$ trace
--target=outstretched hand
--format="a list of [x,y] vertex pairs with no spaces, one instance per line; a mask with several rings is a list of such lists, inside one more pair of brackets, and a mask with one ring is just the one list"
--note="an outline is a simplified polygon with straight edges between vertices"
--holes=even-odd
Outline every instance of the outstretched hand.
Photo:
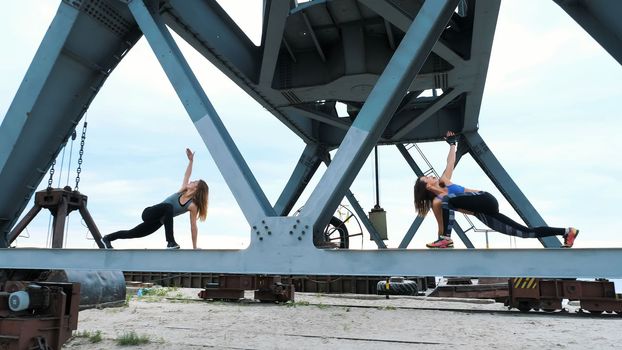
[[447,133],[445,137],[445,141],[449,144],[451,145],[455,145],[457,141],[457,137],[459,137],[452,131],[447,131]]
[[186,154],[188,158],[188,160],[192,162],[194,157],[194,152],[193,152],[188,148],[186,148]]

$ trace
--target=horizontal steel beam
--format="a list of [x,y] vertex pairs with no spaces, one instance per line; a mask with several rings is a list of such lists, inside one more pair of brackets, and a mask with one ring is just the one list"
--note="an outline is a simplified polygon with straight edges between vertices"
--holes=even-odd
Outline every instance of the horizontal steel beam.
[[622,278],[622,248],[560,249],[464,249],[430,250],[391,249],[373,250],[319,250],[308,244],[287,250],[273,251],[259,244],[246,250],[130,250],[34,249],[30,248],[0,249],[0,268],[17,269],[79,269],[178,272],[240,273],[251,274],[336,275],[365,275],[390,276],[394,275],[500,277],[514,277],[518,276],[568,278]]

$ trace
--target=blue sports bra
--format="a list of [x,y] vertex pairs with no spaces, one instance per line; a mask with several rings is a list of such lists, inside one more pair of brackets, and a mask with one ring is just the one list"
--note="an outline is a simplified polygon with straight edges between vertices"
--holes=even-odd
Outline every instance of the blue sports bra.
[[[455,194],[459,194],[464,193],[465,189],[463,186],[459,185],[454,183],[446,187],[448,192],[447,195]],[[437,195],[437,198],[442,199],[443,196],[439,195]]]

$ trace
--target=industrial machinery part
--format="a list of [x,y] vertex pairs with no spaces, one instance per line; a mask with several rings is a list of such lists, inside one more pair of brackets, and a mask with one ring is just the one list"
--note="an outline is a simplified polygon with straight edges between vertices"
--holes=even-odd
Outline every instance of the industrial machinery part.
[[41,270],[19,269],[0,269],[0,285],[9,281],[20,281],[25,280],[33,282],[49,282],[78,283],[81,287],[79,302],[79,309],[111,307],[120,306],[125,303],[126,291],[125,277],[122,271],[116,270],[75,270],[71,269],[59,270]]
[[416,282],[412,280],[408,280],[403,277],[391,277],[386,279],[386,281],[379,281],[377,284],[377,294],[382,295],[418,295],[418,287]]
[[262,302],[280,302],[293,301],[295,292],[293,284],[282,284],[280,276],[259,276],[237,275],[220,275],[217,283],[208,283],[207,288],[199,293],[198,296],[203,299],[226,300],[238,300],[244,298],[244,290],[255,290],[254,298]]
[[122,271],[116,270],[82,270],[66,269],[64,270],[50,270],[43,272],[39,278],[39,281],[52,282],[58,282],[79,283],[81,287],[79,302],[79,306],[80,310],[91,308],[116,307],[124,304],[126,297],[126,288],[125,279]]
[[[337,293],[342,294],[346,293],[359,294],[377,294],[378,276],[353,276],[341,275],[337,276],[333,275],[329,276],[319,275],[291,276],[285,276],[281,275],[281,281],[286,284],[290,283],[294,285],[295,291],[299,292],[318,293]],[[157,284],[172,287],[195,288],[201,288],[211,284],[218,287],[220,274],[206,273],[184,273],[150,272],[127,271],[124,272],[126,283],[136,282]],[[431,276],[427,277],[405,276],[406,279],[413,280],[417,283],[419,291],[424,291],[430,288],[435,288],[436,284],[435,277]],[[507,282],[505,285],[507,290]]]
[[35,193],[34,205],[30,210],[8,235],[8,243],[11,244],[43,208],[48,209],[54,217],[53,226],[53,233],[52,248],[62,248],[63,246],[66,218],[73,210],[78,210],[84,220],[99,248],[104,248],[103,243],[101,241],[101,235],[94,221],[87,208],[87,196],[75,190],[72,191],[67,185],[64,189],[56,188],[49,188]]
[[586,281],[551,279],[523,278],[513,278],[508,281],[509,295],[507,306],[510,308],[516,308],[523,312],[527,312],[531,310],[541,310],[551,312],[562,309],[562,299],[577,300],[580,302],[581,309],[586,310],[591,313],[614,312],[622,316],[622,296],[615,294],[614,283],[606,280]]
[[477,280],[469,278],[460,278],[452,277],[446,279],[446,283],[441,283],[427,296],[434,297],[465,298],[486,299],[494,299],[498,302],[505,302],[509,296],[508,287],[508,278],[478,278]]
[[72,331],[77,329],[78,315],[78,307],[80,296],[80,284],[74,283],[29,282],[18,281],[7,281],[0,285],[0,349],[7,350],[37,349],[44,350],[56,350],[61,349],[63,344],[71,337]]

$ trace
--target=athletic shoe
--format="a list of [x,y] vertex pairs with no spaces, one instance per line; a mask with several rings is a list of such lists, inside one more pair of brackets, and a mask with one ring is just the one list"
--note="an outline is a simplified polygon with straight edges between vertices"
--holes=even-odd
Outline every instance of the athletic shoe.
[[573,245],[575,240],[579,233],[579,230],[576,229],[572,227],[570,227],[567,234],[564,235],[564,244],[561,246],[564,248],[571,248]]
[[180,246],[176,243],[172,242],[174,243],[169,242],[167,245],[166,249],[180,249]]
[[101,238],[101,242],[103,243],[104,247],[104,249],[113,249],[113,248],[109,239],[107,235]]
[[427,249],[428,248],[441,249],[448,248],[453,248],[453,242],[451,238],[444,236],[440,236],[439,239],[431,243],[426,244]]

